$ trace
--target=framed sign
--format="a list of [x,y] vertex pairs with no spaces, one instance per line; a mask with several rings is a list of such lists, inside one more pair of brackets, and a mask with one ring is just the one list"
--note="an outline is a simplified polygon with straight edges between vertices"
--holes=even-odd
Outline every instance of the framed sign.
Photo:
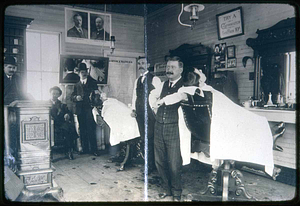
[[110,46],[110,39],[112,31],[111,22],[111,14],[94,12],[83,10],[77,9],[65,8],[65,36],[66,42],[77,43],[96,45]]
[[219,40],[237,36],[245,34],[244,33],[243,17],[242,12],[242,7],[238,7],[229,11],[216,15],[217,21],[218,38]]
[[227,49],[227,58],[235,58],[235,47],[233,44],[232,46],[228,46]]
[[227,59],[227,68],[235,68],[236,66],[236,58],[231,58],[233,59]]

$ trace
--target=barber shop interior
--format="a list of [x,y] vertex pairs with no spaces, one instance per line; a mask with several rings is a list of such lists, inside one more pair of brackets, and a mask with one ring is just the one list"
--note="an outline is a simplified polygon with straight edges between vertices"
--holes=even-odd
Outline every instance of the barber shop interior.
[[182,202],[228,204],[294,204],[298,202],[298,146],[296,124],[297,103],[296,86],[296,68],[300,64],[296,60],[296,27],[298,6],[286,3],[209,3],[205,1],[196,3],[148,4],[7,4],[3,13],[2,46],[3,132],[1,136],[3,165],[1,174],[2,190],[1,202],[7,204],[28,202],[79,203],[121,202],[127,204],[151,202],[156,203]]

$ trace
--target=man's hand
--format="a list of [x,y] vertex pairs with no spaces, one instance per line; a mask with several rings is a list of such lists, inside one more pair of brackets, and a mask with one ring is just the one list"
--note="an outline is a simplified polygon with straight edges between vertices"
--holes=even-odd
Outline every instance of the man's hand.
[[70,118],[69,114],[65,114],[64,117],[65,121],[69,121],[70,119]]
[[134,117],[134,119],[137,115],[135,110],[132,110],[131,117]]
[[164,100],[162,99],[158,99],[160,100],[157,100],[154,104],[153,108],[156,109],[157,109],[162,105],[164,104]]
[[81,96],[79,95],[77,96],[76,97],[77,102],[78,101],[82,101],[83,100]]

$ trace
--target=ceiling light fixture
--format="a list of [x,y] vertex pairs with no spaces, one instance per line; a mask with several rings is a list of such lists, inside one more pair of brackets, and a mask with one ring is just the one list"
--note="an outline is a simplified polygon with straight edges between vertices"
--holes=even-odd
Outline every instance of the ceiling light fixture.
[[[192,30],[195,27],[196,23],[196,22],[199,18],[197,12],[204,10],[205,7],[201,4],[190,4],[184,7],[184,4],[182,4],[181,12],[180,13],[178,17],[178,22],[183,26],[191,27]],[[190,20],[192,21],[192,25],[188,24],[185,24],[181,22],[180,18],[183,12],[183,11],[190,12],[191,12]]]

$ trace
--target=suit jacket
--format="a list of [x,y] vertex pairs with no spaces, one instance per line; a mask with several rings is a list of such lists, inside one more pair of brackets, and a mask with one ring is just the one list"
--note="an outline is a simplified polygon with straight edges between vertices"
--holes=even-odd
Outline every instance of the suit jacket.
[[7,77],[5,73],[4,74],[4,104],[7,105],[16,100],[18,100],[25,99],[25,95],[22,90],[22,84],[21,77],[16,74],[13,75],[11,79],[11,80]]
[[[93,91],[98,89],[97,83],[96,80],[95,80],[89,76],[88,76],[86,84],[84,86],[80,81],[75,84],[73,93],[72,94],[73,100],[75,103],[75,114],[80,115],[80,114],[85,111],[82,111],[87,109],[89,110],[92,110],[92,108],[89,96]],[[78,96],[79,95],[81,96],[83,100],[81,101],[77,101],[76,97]]]
[[104,32],[105,34],[105,41],[109,41],[110,34],[102,29],[103,30],[97,31],[98,30],[92,31],[91,35],[91,39],[104,40]]
[[71,113],[68,109],[66,104],[64,104],[59,100],[56,101],[54,105],[50,99],[49,101],[52,105],[50,111],[51,116],[54,121],[54,124],[59,126],[63,123],[65,122],[64,117],[65,114],[69,114],[71,118],[72,117]]
[[63,82],[64,83],[77,83],[80,79],[79,75],[78,75],[75,73],[69,73],[64,77]]
[[80,33],[75,26],[73,27],[72,28],[68,30],[67,35],[69,37],[85,38],[88,38],[88,33],[86,29],[82,28],[83,34],[80,34]]

